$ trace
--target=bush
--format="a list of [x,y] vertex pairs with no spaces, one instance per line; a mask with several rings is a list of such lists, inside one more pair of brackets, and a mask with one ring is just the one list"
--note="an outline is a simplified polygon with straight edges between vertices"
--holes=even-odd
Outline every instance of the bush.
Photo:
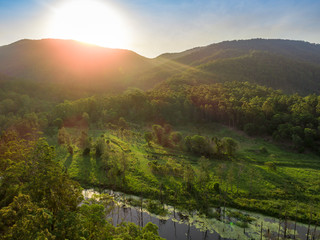
[[267,154],[268,152],[267,148],[265,147],[260,147],[259,152],[263,154]]
[[185,139],[185,144],[187,151],[189,151],[193,153],[201,156],[205,156],[207,157],[212,155],[213,153],[213,149],[211,145],[208,140],[205,137],[198,135],[191,136],[193,137],[187,136]]
[[268,168],[269,170],[276,171],[276,164],[273,162],[266,162],[265,164]]
[[177,145],[177,144],[181,142],[182,138],[182,134],[179,132],[172,132],[170,135],[170,139],[173,143]]
[[221,141],[222,143],[222,147],[224,151],[224,153],[230,156],[234,155],[238,147],[238,143],[233,139],[229,137],[224,137],[224,139],[223,137]]

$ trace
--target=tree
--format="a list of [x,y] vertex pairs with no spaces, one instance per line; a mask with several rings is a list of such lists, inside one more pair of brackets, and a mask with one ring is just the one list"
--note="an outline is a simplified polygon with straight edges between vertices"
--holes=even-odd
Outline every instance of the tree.
[[[133,237],[124,233],[130,233],[131,226],[137,229],[135,237],[125,239],[160,239],[156,231],[156,227],[150,224],[141,230],[138,226],[134,225],[128,226],[114,227],[106,221],[105,217],[109,210],[106,200],[110,202],[111,197],[99,196],[100,204],[96,202],[84,203],[79,207],[82,200],[81,188],[79,184],[69,178],[62,168],[54,159],[54,148],[49,146],[47,142],[43,139],[27,140],[19,139],[17,135],[13,132],[4,133],[0,138],[0,177],[0,239],[6,240],[15,239],[24,239],[28,240],[39,239],[90,239],[94,240],[105,239],[123,239],[123,237]],[[125,172],[127,164],[123,158],[120,162],[120,169]]]
[[222,149],[223,151],[222,147],[223,148],[221,140],[217,137],[212,137],[212,141],[214,142],[215,146],[215,151],[218,156],[222,154]]
[[195,176],[195,173],[191,165],[189,164],[185,164],[184,171],[184,173],[183,178],[186,184],[186,187],[189,192],[192,188]]
[[312,147],[310,148],[314,147],[314,140],[316,136],[316,131],[314,129],[306,128],[304,129],[304,133],[305,145],[308,147]]
[[99,204],[93,204],[89,205],[87,204],[83,204],[80,208],[80,220],[82,224],[81,224],[83,231],[83,235],[85,239],[92,240],[102,240],[107,239],[109,234],[107,233],[107,229],[108,225],[105,218],[105,209],[103,205]]
[[229,156],[233,156],[235,153],[238,147],[238,143],[233,139],[229,137],[224,137],[224,139],[223,137],[221,141],[222,143],[223,149],[225,154]]
[[[14,135],[7,135],[1,138],[2,143],[0,151],[0,155],[5,155],[10,158],[7,169],[2,173],[2,177],[0,183],[0,216],[2,213],[1,221],[11,214],[10,218],[0,223],[1,233],[11,239],[33,239],[42,238],[53,239],[55,235],[55,230],[60,221],[58,216],[65,215],[69,215],[65,212],[75,213],[82,198],[80,185],[69,178],[67,174],[63,172],[62,168],[58,163],[53,160],[54,156],[54,148],[50,147],[43,139],[29,141],[25,140],[20,140]],[[72,231],[65,227],[64,232]],[[13,145],[16,151],[12,151]],[[20,155],[20,151],[23,151],[23,155]]]
[[153,136],[151,132],[145,132],[144,135],[144,137],[146,141],[148,144],[149,147],[150,145],[151,140],[152,142]]
[[189,151],[193,153],[201,156],[205,156],[207,157],[211,156],[213,152],[213,148],[205,137],[198,135],[191,136],[193,137],[187,136],[185,139],[185,145],[187,149],[187,151]]
[[304,152],[305,148],[304,150],[304,142],[302,138],[298,135],[297,134],[293,134],[292,137],[292,141],[294,145],[294,147],[297,151],[301,153]]
[[71,143],[71,137],[70,135],[64,127],[60,128],[62,129],[59,129],[58,134],[58,144],[63,145],[65,145],[63,144],[67,145]]
[[170,140],[176,145],[178,145],[182,140],[182,134],[179,132],[172,132],[170,135]]
[[271,98],[269,98],[263,103],[262,107],[262,111],[264,112],[266,118],[269,119],[271,118],[274,113],[274,108],[273,103]]
[[163,140],[163,136],[164,130],[160,125],[154,125],[152,126],[153,134],[157,143],[162,144]]
[[55,239],[54,235],[50,232],[53,219],[52,213],[47,209],[38,207],[35,203],[33,203],[28,195],[20,194],[14,197],[13,202],[8,205],[0,210],[0,232],[2,235],[0,238],[4,240],[17,239],[24,239],[28,240],[39,239]]

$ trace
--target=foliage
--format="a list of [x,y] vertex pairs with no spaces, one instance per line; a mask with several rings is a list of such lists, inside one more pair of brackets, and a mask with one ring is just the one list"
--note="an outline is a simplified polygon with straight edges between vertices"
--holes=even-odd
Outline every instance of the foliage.
[[[105,206],[100,202],[81,203],[82,201],[81,186],[70,178],[55,160],[54,147],[50,147],[44,139],[25,140],[18,137],[17,133],[13,132],[8,132],[1,135],[0,159],[1,163],[0,195],[1,199],[0,204],[0,239],[93,239],[91,240],[115,238],[125,236],[121,233],[127,231],[129,227],[135,227],[139,233],[136,237],[143,240],[147,235],[148,239],[159,239],[156,226],[150,224],[142,229],[135,225],[115,227],[105,219],[107,206]],[[104,199],[108,202],[108,198],[101,196],[100,201]],[[118,233],[119,228],[123,231]]]
[[222,144],[222,148],[225,154],[230,156],[234,155],[238,146],[238,143],[233,139],[229,137],[225,137],[221,139]]
[[189,136],[187,136],[184,141],[185,141],[185,145],[188,152],[189,151],[195,154],[208,157],[212,155],[213,153],[213,149],[209,141],[209,140],[202,136],[196,135],[195,135],[191,137]]

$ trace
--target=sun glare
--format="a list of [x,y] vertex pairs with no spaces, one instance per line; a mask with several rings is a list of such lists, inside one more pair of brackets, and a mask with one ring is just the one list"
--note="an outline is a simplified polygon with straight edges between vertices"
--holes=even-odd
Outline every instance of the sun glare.
[[124,21],[119,13],[104,3],[94,0],[71,0],[67,2],[65,0],[61,5],[57,6],[54,11],[54,15],[51,22],[51,26],[49,26],[50,35],[55,38],[68,39],[72,39],[111,48],[127,48],[129,43],[128,30],[125,25]]

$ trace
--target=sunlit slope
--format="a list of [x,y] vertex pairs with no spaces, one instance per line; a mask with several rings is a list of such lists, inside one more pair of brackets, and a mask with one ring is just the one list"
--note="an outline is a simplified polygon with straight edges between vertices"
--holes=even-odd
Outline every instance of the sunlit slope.
[[168,54],[164,54],[158,57],[174,60],[181,63],[189,65],[199,65],[213,60],[238,57],[247,54],[252,51],[264,51],[290,58],[311,63],[320,64],[320,44],[312,44],[307,42],[290,40],[272,39],[252,39],[250,40],[243,40],[227,41],[196,48],[179,53]]
[[133,81],[132,76],[143,71],[151,65],[150,60],[128,50],[110,49],[82,43],[70,40],[61,40],[48,39],[44,40],[22,40],[6,46],[0,47],[0,72],[13,77],[30,80],[41,81],[48,81],[62,83],[74,83],[82,85],[115,86],[120,88]]
[[315,64],[311,64],[304,62],[265,52],[258,51],[254,51],[250,53],[239,57],[215,60],[209,62],[201,65],[173,78],[180,78],[184,80],[192,80],[196,79],[197,83],[227,82],[230,81],[246,81],[257,84],[282,90],[283,92],[291,94],[296,92],[303,95],[320,92],[320,66]]
[[[157,74],[158,76],[165,75],[173,64],[180,67],[172,71],[173,78],[193,81],[202,83],[234,81],[247,81],[282,90],[287,93],[293,93],[297,92],[301,94],[320,93],[320,45],[312,44],[300,41],[255,39],[253,40],[230,41],[192,49],[181,53],[163,54],[157,58],[164,63],[161,70]],[[155,79],[151,77],[150,81]],[[152,75],[156,75],[154,71]]]
[[320,45],[299,41],[254,39],[250,40],[228,41],[192,49],[178,53],[164,54],[154,59],[149,59],[128,50],[110,49],[82,43],[70,40],[59,40],[47,39],[45,40],[22,40],[9,45],[0,47],[0,74],[29,81],[57,83],[62,84],[68,88],[76,88],[93,92],[105,92],[117,90],[121,91],[131,87],[136,87],[146,90],[152,88],[168,79],[180,79],[189,81],[195,84],[234,81],[246,81],[282,90],[286,93],[299,93],[305,95],[312,93],[320,93]]

